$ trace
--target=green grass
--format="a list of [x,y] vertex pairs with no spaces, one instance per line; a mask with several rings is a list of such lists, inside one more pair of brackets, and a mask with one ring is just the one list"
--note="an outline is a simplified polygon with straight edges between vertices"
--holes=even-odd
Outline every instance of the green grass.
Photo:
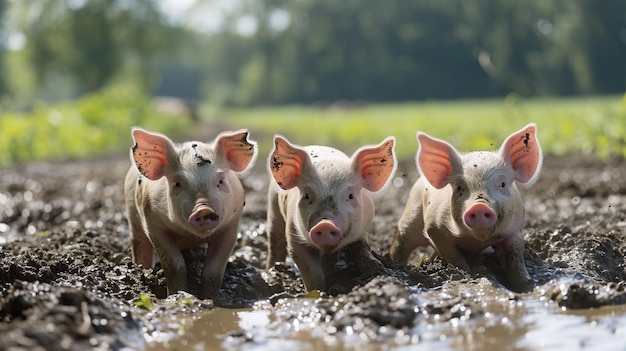
[[[397,138],[396,150],[399,158],[413,158],[417,148],[416,131],[421,130],[450,142],[461,151],[497,149],[506,136],[530,122],[537,123],[540,142],[545,153],[557,155],[573,154],[594,157],[626,156],[626,95],[622,97],[603,97],[556,99],[521,99],[441,101],[388,104],[371,104],[362,108],[346,109],[333,108],[317,109],[305,106],[288,106],[205,111],[205,120],[221,129],[203,139],[211,140],[223,129],[247,128],[252,132],[251,139],[259,141],[261,160],[271,150],[273,134],[283,134],[293,142],[302,145],[317,144],[337,147],[350,154],[361,145],[378,143],[391,134]],[[127,150],[131,146],[130,127],[135,125],[167,134],[175,140],[180,140],[182,135],[197,135],[203,128],[192,126],[188,118],[165,116],[154,109],[148,97],[131,88],[116,86],[84,97],[75,102],[55,105],[40,104],[28,113],[0,110],[0,166],[26,161],[92,157],[96,155]]]
[[511,97],[503,100],[451,101],[422,102],[394,104],[375,104],[353,109],[318,109],[302,106],[270,107],[243,109],[226,109],[211,113],[211,121],[227,121],[231,128],[250,128],[252,139],[259,141],[261,154],[267,154],[271,147],[271,136],[276,133],[286,136],[294,143],[302,145],[316,144],[335,146],[351,154],[360,145],[378,143],[391,134],[397,138],[396,152],[400,158],[414,157],[417,147],[415,132],[420,130],[448,141],[462,151],[497,149],[508,135],[531,122],[537,123],[540,142],[545,153],[557,155],[576,154],[603,158],[619,155],[626,157],[626,94],[625,97],[606,97],[551,99],[518,99]]
[[125,86],[113,86],[99,92],[86,96],[75,102],[51,105],[41,103],[28,112],[0,111],[0,166],[34,160],[47,160],[90,157],[116,151],[127,150],[132,146],[130,128],[137,125],[149,129],[178,134],[189,126],[188,118],[178,118],[161,114],[154,109],[148,97],[133,88]]

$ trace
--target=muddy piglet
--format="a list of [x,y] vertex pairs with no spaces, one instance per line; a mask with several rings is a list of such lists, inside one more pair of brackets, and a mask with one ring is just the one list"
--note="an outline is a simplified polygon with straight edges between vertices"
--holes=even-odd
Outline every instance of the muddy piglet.
[[396,161],[394,148],[396,139],[389,137],[377,146],[365,146],[356,151],[351,158],[339,150],[323,146],[312,146],[302,147],[294,145],[281,136],[275,136],[273,149],[268,160],[269,171],[274,181],[269,187],[267,229],[269,238],[268,269],[278,262],[284,262],[288,251],[299,269],[307,290],[326,290],[326,274],[336,262],[339,252],[343,251],[347,260],[354,262],[359,270],[371,272],[383,271],[385,266],[372,255],[366,243],[366,231],[374,216],[375,209],[371,192],[380,191],[395,171]]
[[542,153],[536,135],[536,124],[530,124],[509,136],[497,152],[484,151],[461,154],[451,145],[444,141],[433,138],[424,133],[418,132],[419,149],[417,155],[417,166],[421,176],[411,190],[406,207],[399,221],[390,253],[392,260],[399,264],[407,264],[410,253],[418,246],[432,245],[440,257],[446,261],[469,272],[470,268],[464,256],[464,252],[478,253],[491,246],[506,274],[506,286],[515,291],[527,291],[534,286],[524,263],[524,244],[521,232],[524,218],[524,208],[515,182],[530,185],[537,178],[542,162]]
[[236,242],[238,227],[244,204],[244,190],[237,175],[252,166],[257,154],[256,143],[248,140],[248,131],[225,132],[218,135],[212,143],[194,142],[175,144],[165,135],[149,132],[139,128],[132,128],[134,144],[131,150],[132,165],[127,174],[125,182],[125,198],[131,237],[133,262],[146,268],[154,267],[155,251],[163,267],[166,278],[168,295],[181,290],[188,290],[186,265],[181,250],[208,244],[202,274],[202,295],[211,296],[220,288],[228,259]]

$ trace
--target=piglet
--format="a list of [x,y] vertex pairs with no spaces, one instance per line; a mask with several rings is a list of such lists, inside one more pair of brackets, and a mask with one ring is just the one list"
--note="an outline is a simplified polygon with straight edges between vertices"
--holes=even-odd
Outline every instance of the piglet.
[[404,212],[400,218],[389,255],[395,263],[406,265],[410,254],[418,246],[432,245],[439,256],[449,263],[468,271],[471,269],[463,255],[463,251],[478,253],[491,246],[506,274],[507,286],[514,291],[527,291],[534,286],[524,263],[524,244],[521,232],[524,218],[524,208],[515,182],[531,185],[538,176],[542,163],[542,153],[536,135],[536,124],[530,124],[508,137],[497,152],[484,151],[461,154],[451,145],[444,141],[433,138],[422,132],[417,133],[419,148],[417,155],[417,166],[421,176],[411,190]]
[[131,150],[132,164],[125,179],[125,198],[131,237],[133,262],[146,268],[153,268],[155,250],[163,267],[166,278],[168,295],[178,291],[188,289],[186,265],[180,250],[201,246],[204,242],[208,243],[202,274],[202,289],[207,296],[214,294],[221,286],[226,264],[236,242],[238,227],[244,204],[244,190],[237,175],[252,166],[257,155],[256,143],[248,140],[248,132],[244,130],[220,133],[212,143],[194,142],[175,144],[165,135],[149,132],[139,128],[132,128],[134,144]]
[[371,192],[377,192],[385,185],[395,171],[396,161],[394,148],[395,140],[392,136],[376,146],[365,146],[356,151],[351,158],[339,150],[323,146],[298,147],[281,136],[275,136],[273,149],[268,160],[269,170],[274,182],[269,186],[267,224],[269,243],[267,269],[277,262],[284,262],[288,251],[299,269],[307,290],[326,290],[326,274],[336,261],[339,252],[343,251],[348,261],[353,261],[360,271],[381,272],[385,267],[372,254],[366,243],[366,231],[374,216],[375,208]]

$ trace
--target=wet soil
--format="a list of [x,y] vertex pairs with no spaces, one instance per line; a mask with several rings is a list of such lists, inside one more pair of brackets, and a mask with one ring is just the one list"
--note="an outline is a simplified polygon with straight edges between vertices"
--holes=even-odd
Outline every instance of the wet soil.
[[377,213],[368,235],[371,249],[387,266],[386,275],[360,274],[353,265],[341,260],[329,280],[329,292],[307,294],[292,261],[264,270],[267,242],[265,227],[267,175],[261,154],[253,171],[243,180],[247,193],[239,240],[227,268],[222,289],[214,300],[199,300],[193,294],[199,283],[202,248],[185,252],[190,269],[191,294],[181,292],[167,298],[162,268],[142,269],[131,264],[127,221],[123,209],[123,178],[130,163],[124,154],[87,161],[32,163],[0,169],[0,349],[20,350],[149,349],[195,349],[199,344],[225,348],[328,349],[358,348],[363,350],[419,344],[444,349],[538,349],[574,345],[573,349],[594,349],[596,340],[603,340],[605,348],[624,349],[626,328],[626,267],[626,160],[587,160],[580,157],[546,157],[540,180],[530,189],[522,189],[527,216],[524,230],[526,267],[538,286],[531,292],[517,295],[501,284],[502,273],[495,258],[487,253],[473,257],[473,272],[464,272],[439,260],[421,261],[425,249],[413,254],[410,267],[391,268],[387,253],[410,187],[417,176],[412,160],[401,161],[395,180],[376,197]]

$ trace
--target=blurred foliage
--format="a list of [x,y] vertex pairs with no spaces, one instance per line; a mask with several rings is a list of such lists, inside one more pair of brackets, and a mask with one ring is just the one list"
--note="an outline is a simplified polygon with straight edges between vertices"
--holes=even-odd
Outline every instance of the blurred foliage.
[[384,102],[450,98],[502,97],[512,92],[524,97],[624,93],[626,80],[626,0],[526,0],[449,0],[342,0],[196,0],[186,17],[176,20],[163,10],[164,1],[150,0],[0,0],[0,43],[21,37],[24,45],[7,51],[0,47],[0,69],[8,74],[0,78],[0,94],[4,101],[22,107],[40,99],[51,101],[74,98],[112,83],[133,81],[148,93],[202,99],[217,105],[258,105],[330,102],[339,100]]
[[336,105],[321,109],[296,106],[237,109],[226,109],[212,112],[212,121],[228,121],[231,128],[249,128],[252,132],[252,138],[259,141],[261,155],[268,155],[272,145],[271,136],[276,133],[284,135],[296,144],[305,145],[314,144],[336,146],[349,154],[362,145],[378,143],[391,134],[397,138],[396,153],[400,159],[414,158],[417,149],[416,132],[420,130],[448,141],[461,151],[484,150],[496,150],[508,135],[531,122],[537,123],[539,140],[545,153],[555,155],[581,155],[604,158],[615,156],[626,157],[626,97],[565,98],[561,99],[522,99],[512,95],[503,100],[496,100],[406,103],[357,106]]
[[142,294],[138,299],[134,301],[135,306],[141,308],[145,309],[149,311],[153,309],[154,305],[153,305],[149,296]]
[[[505,99],[499,100],[373,104],[358,106],[337,104],[320,108],[292,106],[253,108],[232,108],[204,111],[208,116],[206,121],[225,129],[247,128],[252,132],[251,138],[259,142],[260,155],[268,155],[272,145],[272,136],[277,133],[285,135],[294,143],[302,145],[315,144],[335,146],[350,154],[359,146],[378,143],[391,134],[397,138],[396,153],[402,159],[413,158],[417,148],[416,131],[421,130],[450,142],[461,151],[497,149],[508,134],[531,122],[537,123],[539,138],[545,153],[556,155],[581,155],[604,158],[615,156],[626,157],[626,97],[567,98],[563,99],[524,99],[511,95]],[[62,159],[98,155],[126,150],[131,146],[130,127],[135,125],[165,133],[176,139],[195,134],[188,116],[168,115],[157,112],[149,99],[137,89],[126,86],[113,86],[100,92],[87,95],[74,103],[63,103],[51,105],[39,102],[31,112],[0,111],[0,166],[29,160]]]
[[62,103],[51,105],[39,103],[29,112],[0,111],[0,166],[29,160],[62,159],[98,155],[130,148],[132,144],[130,129],[132,125],[176,135],[191,125],[188,117],[168,115],[157,112],[151,103],[150,99],[137,89],[129,86],[111,86],[101,91],[86,95],[74,103]]
[[[378,142],[388,135],[397,135],[399,154],[411,158],[417,145],[414,133],[419,129],[447,139],[462,149],[495,148],[502,138],[529,121],[537,121],[545,150],[553,154],[580,153],[599,156],[625,155],[625,104],[614,98],[529,99],[533,97],[616,95],[626,90],[626,1],[620,0],[492,0],[385,0],[196,0],[184,17],[176,19],[164,11],[163,0],[0,0],[0,165],[28,160],[86,156],[126,148],[130,142],[128,128],[135,124],[169,133],[190,126],[186,118],[166,118],[156,113],[151,96],[171,96],[203,101],[215,108],[228,106],[220,115],[226,122],[272,134],[278,132],[291,136],[300,144],[316,143],[350,147]],[[487,98],[491,100],[443,101],[443,99]]]
[[100,89],[108,84],[123,81],[133,83],[147,90],[155,84],[156,54],[175,49],[177,29],[166,25],[153,0],[97,0],[75,1],[42,0],[30,1],[1,1],[10,5],[4,16],[4,36],[6,41],[12,35],[24,38],[24,47],[8,54],[7,64],[12,74],[8,76],[9,94],[16,100],[27,98],[34,100],[41,96],[48,100],[59,100],[71,98]]
[[[307,103],[343,100],[393,101],[504,96],[512,92],[525,96],[549,96],[587,94],[621,94],[626,90],[626,2],[621,0],[520,1],[516,0],[485,1],[481,0],[422,1],[400,0],[299,0],[241,0],[241,6],[232,11],[217,32],[204,40],[206,55],[199,55],[206,68],[205,88],[207,96],[222,103],[233,105],[263,105],[281,103]],[[199,0],[198,3],[211,4],[217,1]],[[255,28],[248,32],[241,28]]]
[[[6,58],[3,53],[5,50],[2,40],[0,40],[0,98],[4,92],[7,91],[6,78],[7,71],[6,70]],[[7,5],[5,0],[0,0],[0,33],[2,33],[4,18],[6,13],[6,9]]]

